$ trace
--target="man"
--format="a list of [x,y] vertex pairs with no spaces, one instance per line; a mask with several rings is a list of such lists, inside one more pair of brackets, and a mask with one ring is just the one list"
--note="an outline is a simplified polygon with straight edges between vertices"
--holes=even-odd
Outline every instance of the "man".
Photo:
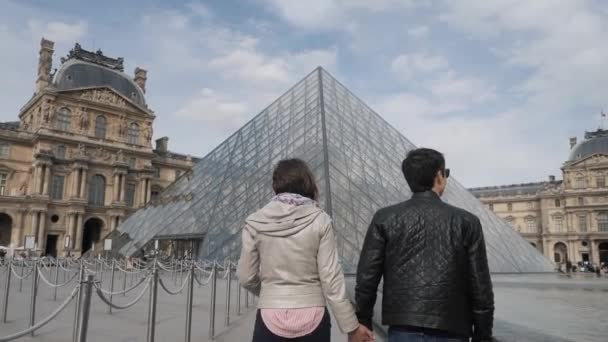
[[415,149],[408,154],[402,165],[403,173],[413,194],[411,200],[379,210],[374,216],[365,238],[358,267],[356,291],[357,313],[359,321],[370,329],[379,281],[383,278],[382,323],[389,326],[389,342],[429,341],[469,341],[470,336],[475,341],[491,341],[493,323],[494,301],[483,233],[479,219],[467,211],[448,205],[440,199],[446,187],[449,174],[442,154],[432,149]]

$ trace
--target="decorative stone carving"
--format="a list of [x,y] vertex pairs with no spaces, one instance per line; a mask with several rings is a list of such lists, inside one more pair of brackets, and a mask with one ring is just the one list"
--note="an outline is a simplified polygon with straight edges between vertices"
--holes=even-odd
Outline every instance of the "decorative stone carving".
[[144,131],[144,136],[147,142],[151,142],[151,141],[153,134],[153,130],[151,122],[148,122],[147,126]]
[[86,131],[88,130],[90,125],[90,121],[88,113],[84,107],[80,107],[78,113],[78,120],[79,126],[81,130]]
[[116,153],[115,157],[115,161],[117,162],[124,163],[125,161],[125,159],[124,154],[122,150],[120,150]]
[[100,65],[116,70],[120,71],[124,71],[124,60],[122,57],[116,58],[112,58],[104,55],[100,49],[95,52],[84,50],[79,43],[76,43],[73,49],[69,51],[68,57],[62,57],[61,62],[63,63],[70,59],[77,59]]
[[47,99],[43,103],[41,107],[42,119],[42,125],[45,126],[50,126],[54,119],[54,113],[55,107],[51,100]]
[[19,195],[26,195],[27,189],[27,183],[28,182],[25,181],[21,182],[18,192]]
[[117,134],[119,137],[123,137],[127,134],[128,126],[126,119],[124,115],[121,115],[118,121],[117,122]]
[[112,156],[112,155],[109,151],[105,150],[102,148],[98,148],[96,149],[95,149],[90,152],[90,156],[97,160],[103,161],[107,161],[111,160]]
[[73,151],[74,157],[85,157],[87,156],[86,152],[86,148],[84,144],[78,144],[77,150]]
[[83,99],[121,107],[127,107],[127,102],[123,98],[111,91],[107,89],[95,89],[83,92],[80,96]]

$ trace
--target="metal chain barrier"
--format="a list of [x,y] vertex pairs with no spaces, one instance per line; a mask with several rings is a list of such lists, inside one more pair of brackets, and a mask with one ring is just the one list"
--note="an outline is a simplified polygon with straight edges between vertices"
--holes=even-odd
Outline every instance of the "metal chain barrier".
[[54,284],[45,277],[43,272],[39,269],[38,270],[38,274],[40,279],[42,279],[44,283],[46,283],[49,287],[53,288],[57,288],[65,286],[74,280],[78,275],[79,274],[76,274],[71,278],[67,281],[62,284]]
[[127,289],[121,291],[113,292],[104,289],[100,286],[98,287],[101,292],[106,295],[111,296],[122,295],[127,293],[133,290],[138,287],[145,281],[149,278],[148,277],[144,277],[140,279],[140,281],[133,286]]
[[[28,279],[31,274],[33,274],[33,269],[28,272],[28,274],[20,276],[20,275],[15,272],[14,267],[11,267],[11,271],[16,278],[20,280],[24,280]],[[22,271],[23,269],[25,267],[22,267]]]
[[69,304],[76,296],[80,289],[80,285],[77,285],[72,292],[60,306],[52,313],[47,317],[36,324],[27,329],[26,330],[9,335],[8,336],[0,337],[0,342],[6,342],[14,340],[24,336],[33,332],[43,327],[59,315]]
[[143,288],[141,293],[132,301],[126,304],[122,305],[120,305],[110,302],[110,300],[106,298],[100,286],[96,283],[95,282],[96,293],[101,300],[106,304],[110,306],[115,309],[121,310],[126,309],[131,307],[141,300],[149,287],[150,287],[151,282],[149,281],[144,288]]
[[190,275],[187,275],[186,277],[186,281],[184,281],[182,285],[178,290],[174,291],[172,291],[167,287],[162,278],[159,278],[159,283],[165,292],[166,292],[171,295],[176,295],[182,293],[183,290],[188,282],[187,281],[189,279]]

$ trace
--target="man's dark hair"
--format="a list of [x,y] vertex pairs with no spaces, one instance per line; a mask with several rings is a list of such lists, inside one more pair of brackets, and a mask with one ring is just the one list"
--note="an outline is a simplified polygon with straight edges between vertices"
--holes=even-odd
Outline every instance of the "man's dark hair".
[[444,172],[445,168],[445,160],[443,155],[439,152],[435,150],[426,148],[419,148],[409,152],[402,164],[402,170],[406,180],[412,192],[422,192],[431,190],[434,184],[434,180],[438,171]]
[[273,189],[276,194],[283,193],[294,193],[317,201],[318,191],[314,176],[307,164],[303,160],[297,159],[280,160],[274,170],[272,178],[273,182]]

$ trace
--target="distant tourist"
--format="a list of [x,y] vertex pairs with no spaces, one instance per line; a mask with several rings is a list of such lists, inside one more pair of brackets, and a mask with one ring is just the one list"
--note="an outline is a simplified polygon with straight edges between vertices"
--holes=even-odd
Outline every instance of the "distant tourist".
[[306,163],[298,159],[280,161],[274,171],[272,178],[275,195],[267,205],[247,218],[242,235],[242,248],[238,271],[239,280],[244,288],[259,296],[257,316],[253,336],[253,342],[289,341],[314,342],[330,341],[331,321],[325,304],[330,306],[341,331],[348,334],[351,341],[373,341],[372,332],[358,323],[354,309],[347,297],[344,278],[339,262],[331,219],[317,204],[318,189],[312,173]]
[[411,199],[376,212],[365,237],[357,271],[356,304],[359,321],[371,329],[374,308],[379,282],[383,279],[382,323],[389,326],[389,342],[430,341],[470,341],[492,341],[494,298],[481,223],[475,215],[447,204],[440,199],[446,187],[450,171],[446,169],[443,154],[431,149],[417,149],[410,152],[402,164],[402,171],[413,194]]
[[566,263],[566,267],[567,273],[571,273],[572,269],[572,262],[569,260],[567,260]]

